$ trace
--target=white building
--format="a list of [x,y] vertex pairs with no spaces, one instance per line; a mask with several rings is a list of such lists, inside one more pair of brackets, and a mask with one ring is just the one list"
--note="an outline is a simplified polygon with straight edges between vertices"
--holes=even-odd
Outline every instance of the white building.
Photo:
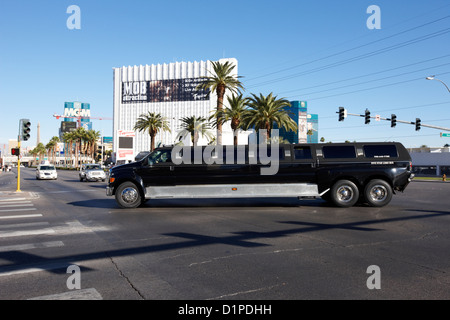
[[450,177],[450,152],[449,147],[426,147],[422,148],[417,148],[407,149],[410,153],[412,160],[413,170],[416,174],[421,175],[432,175],[441,176],[445,174]]
[[[199,62],[176,62],[167,64],[131,66],[113,69],[114,80],[113,147],[117,160],[132,160],[140,151],[150,151],[151,142],[149,134],[132,130],[140,115],[150,112],[161,114],[169,123],[170,132],[159,132],[155,138],[156,144],[174,144],[178,134],[182,129],[180,119],[192,116],[209,118],[217,107],[217,96],[214,92],[200,91],[194,90],[203,78],[214,74],[211,61],[201,61]],[[223,128],[223,145],[233,144],[233,135],[230,126],[226,124]],[[235,65],[233,77],[238,75],[238,63],[235,58],[218,60],[223,63],[227,61]],[[247,133],[243,133],[239,138],[241,144],[246,142]],[[207,138],[200,138],[198,145],[204,145],[208,143]],[[182,142],[186,145],[190,144],[190,138],[188,137]],[[210,132],[215,136],[218,136],[214,129]],[[224,103],[228,100],[225,96]],[[227,90],[226,95],[231,94]]]

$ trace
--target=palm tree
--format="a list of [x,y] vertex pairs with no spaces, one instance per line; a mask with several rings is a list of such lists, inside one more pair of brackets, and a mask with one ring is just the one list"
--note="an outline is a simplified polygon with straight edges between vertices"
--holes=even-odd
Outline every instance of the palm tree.
[[47,152],[48,158],[53,158],[53,151],[56,146],[56,142],[54,140],[50,140],[45,146],[45,148]]
[[65,164],[67,164],[67,158],[71,156],[72,147],[73,141],[73,136],[71,132],[65,132],[62,137],[62,139],[64,143],[64,148]]
[[289,115],[288,111],[285,110],[286,107],[290,107],[290,102],[283,98],[279,99],[271,93],[267,96],[260,94],[259,97],[254,94],[248,99],[247,106],[249,107],[243,119],[246,125],[246,129],[253,127],[258,131],[261,129],[266,129],[266,140],[270,142],[270,135],[275,123],[280,128],[284,128],[288,131],[293,131],[297,133],[298,127],[294,120]]
[[80,158],[81,158],[82,146],[85,136],[86,131],[83,127],[79,127],[74,131],[73,132],[72,131],[75,144],[75,167],[78,168],[78,154],[80,154]]
[[43,143],[39,143],[30,153],[31,153],[35,156],[38,155],[40,160],[42,160],[43,155],[46,153],[46,149]]
[[[223,107],[223,102],[225,94],[227,89],[234,93],[239,89],[237,88],[243,89],[243,84],[237,79],[241,76],[232,76],[231,74],[233,70],[236,66],[228,61],[221,63],[219,61],[215,62],[212,62],[214,73],[211,77],[206,77],[204,81],[197,86],[197,90],[204,89],[208,89],[216,92],[217,96],[217,106],[216,110],[217,114],[217,118],[222,117]],[[217,123],[217,144],[222,145],[222,124],[219,120]]]
[[248,98],[243,98],[242,94],[237,95],[233,94],[232,96],[227,98],[229,107],[226,107],[220,115],[217,110],[209,119],[210,121],[214,119],[211,126],[216,127],[219,122],[223,124],[228,121],[232,122],[231,123],[231,127],[233,131],[233,142],[236,147],[238,145],[238,141],[237,130],[241,129],[245,127],[243,120],[247,111],[246,105]]
[[193,144],[193,146],[197,146],[198,138],[199,140],[200,135],[205,136],[210,140],[214,136],[209,132],[210,126],[206,118],[200,117],[190,116],[192,117],[187,117],[180,119],[182,123],[181,126],[183,129],[178,133],[177,139],[184,138],[189,135],[191,136],[191,140]]
[[84,152],[88,154],[90,158],[94,159],[97,141],[100,137],[101,135],[99,131],[91,130],[86,131],[84,138],[85,142]]
[[52,151],[53,159],[53,163],[56,164],[56,149],[58,145],[58,144],[60,141],[59,137],[55,136],[53,136],[50,141],[51,142],[53,146]]
[[157,133],[161,130],[171,132],[169,126],[169,122],[160,114],[149,112],[146,114],[141,114],[137,120],[133,129],[140,132],[147,131],[150,136],[151,140],[151,151],[153,151],[155,147],[155,137]]

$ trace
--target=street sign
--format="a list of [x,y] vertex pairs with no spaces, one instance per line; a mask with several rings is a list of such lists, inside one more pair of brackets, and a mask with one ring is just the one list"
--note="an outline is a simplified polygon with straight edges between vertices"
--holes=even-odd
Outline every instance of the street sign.
[[442,133],[441,131],[440,136],[443,137],[450,137],[450,133]]

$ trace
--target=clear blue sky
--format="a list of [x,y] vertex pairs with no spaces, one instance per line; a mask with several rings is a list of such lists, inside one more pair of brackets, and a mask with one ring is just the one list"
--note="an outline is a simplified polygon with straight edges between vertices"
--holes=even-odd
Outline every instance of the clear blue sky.
[[[336,111],[343,105],[350,113],[363,114],[367,107],[373,115],[389,118],[394,112],[399,120],[412,121],[420,117],[423,124],[450,127],[450,93],[439,81],[426,81],[424,77],[433,74],[450,86],[450,4],[449,0],[411,1],[374,0],[312,1],[287,0],[191,1],[161,1],[137,0],[123,1],[3,0],[0,6],[0,147],[17,137],[19,118],[30,118],[32,122],[32,138],[24,146],[35,146],[37,122],[41,124],[41,141],[45,143],[58,132],[59,122],[51,115],[63,113],[64,101],[90,102],[92,117],[113,117],[113,67],[186,61],[215,60],[225,57],[233,57],[239,60],[239,73],[246,88],[246,94],[273,94],[292,100],[307,100],[309,112],[319,114],[319,136],[328,141],[401,141],[409,148],[422,145],[441,146],[450,142],[450,138],[439,138],[440,130],[423,128],[417,133],[413,125],[399,124],[393,129],[387,121],[373,121],[365,126],[363,118],[350,117],[339,123]],[[81,30],[69,30],[65,23],[70,16],[66,11],[71,4],[81,8]],[[381,29],[368,30],[366,22],[371,15],[365,12],[370,5],[378,5],[381,11]],[[112,136],[112,120],[94,121],[94,129]]]

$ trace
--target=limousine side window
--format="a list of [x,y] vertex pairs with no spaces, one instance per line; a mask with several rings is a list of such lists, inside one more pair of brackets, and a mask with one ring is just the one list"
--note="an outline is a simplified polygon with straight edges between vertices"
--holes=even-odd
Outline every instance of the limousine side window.
[[[266,159],[271,159],[272,157],[272,149],[270,145],[267,145],[266,153],[259,148],[258,149],[258,163],[262,163],[263,162],[268,160]],[[284,147],[279,147],[278,150],[278,161],[281,161],[285,160],[285,155],[286,155]]]
[[322,151],[323,149],[323,157],[326,159],[347,158],[356,158],[356,154],[355,147],[350,145],[348,146],[323,146]]
[[156,151],[154,151],[148,158],[148,164],[151,165],[159,163],[171,162],[171,152],[170,150],[166,150],[162,151],[158,150]]
[[300,146],[298,147],[294,147],[294,159],[299,160],[308,159],[312,159],[311,150],[311,148],[309,147],[304,146]]
[[365,157],[370,158],[394,158],[398,157],[398,154],[397,149],[395,145],[365,145],[363,148]]

